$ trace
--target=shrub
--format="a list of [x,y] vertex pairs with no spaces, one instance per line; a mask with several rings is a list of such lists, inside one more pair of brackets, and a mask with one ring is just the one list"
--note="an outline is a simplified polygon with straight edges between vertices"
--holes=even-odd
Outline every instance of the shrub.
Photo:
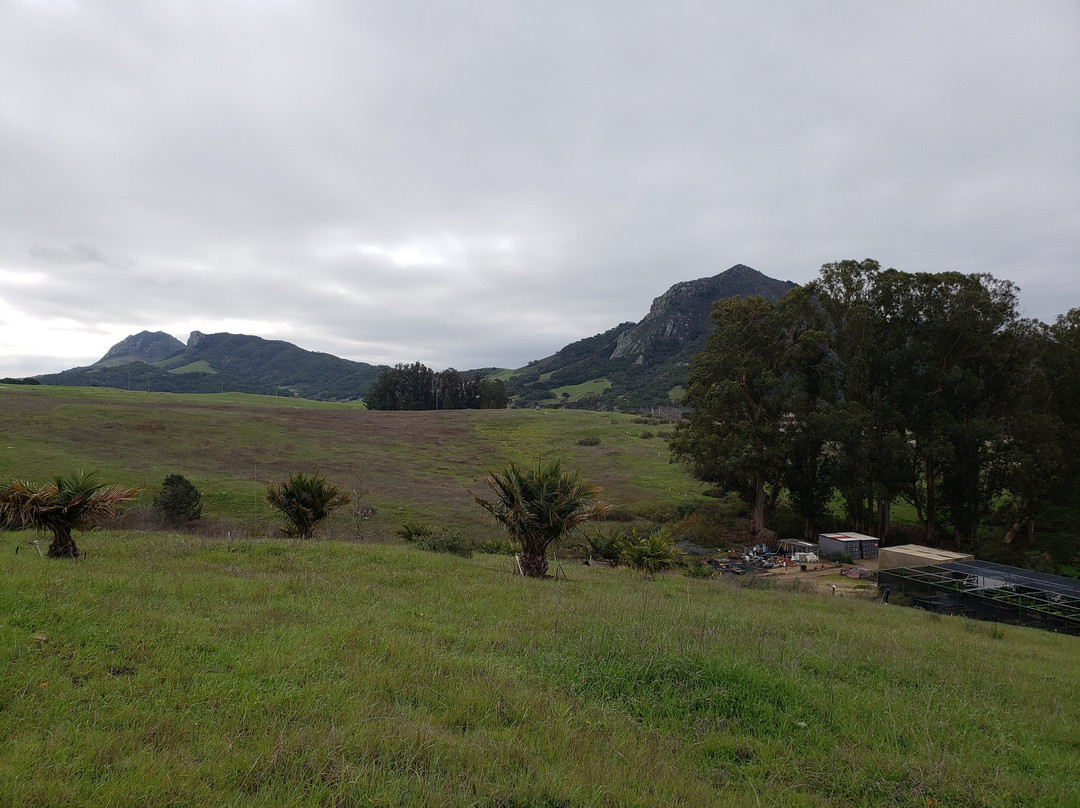
[[590,437],[581,438],[577,441],[578,445],[585,446],[595,446],[600,444],[602,440],[598,437],[592,436]]
[[619,562],[620,552],[619,544],[625,539],[625,531],[620,528],[605,528],[597,526],[584,535],[580,544],[582,550],[591,557],[614,563]]
[[201,518],[201,494],[189,480],[179,474],[170,474],[164,480],[160,491],[155,497],[153,505],[155,509],[161,512],[167,525],[178,526]]
[[517,546],[512,542],[506,539],[487,539],[475,545],[475,550],[483,554],[504,555],[512,555],[517,553]]
[[707,547],[715,547],[726,545],[728,540],[727,528],[723,522],[705,513],[693,513],[672,524],[672,531],[679,541],[683,541]]
[[340,487],[329,483],[318,473],[310,477],[298,473],[290,476],[287,481],[267,484],[265,497],[267,502],[281,513],[285,520],[283,531],[285,535],[303,538],[312,538],[319,523],[330,516],[337,508],[351,503],[351,496]]
[[118,514],[120,505],[136,498],[142,490],[119,485],[99,482],[96,471],[87,472],[82,471],[67,475],[61,475],[41,485],[15,480],[0,486],[0,527],[17,529],[22,528],[35,528],[53,534],[47,555],[56,558],[77,558],[80,552],[72,536],[72,530],[83,530],[102,525],[114,519]]
[[682,566],[683,572],[687,577],[703,579],[713,577],[715,573],[713,566],[707,562],[699,559],[686,559]]
[[443,526],[435,526],[418,522],[405,522],[395,534],[419,549],[435,552],[443,552],[468,558],[472,556],[475,548],[473,544],[465,539],[460,529]]
[[625,506],[612,506],[604,516],[604,520],[608,522],[632,522],[637,518],[635,513],[629,508]]
[[634,528],[629,536],[625,536],[618,541],[619,557],[621,561],[651,577],[655,572],[671,568],[684,554],[675,547],[671,532],[663,528],[655,528],[648,534],[640,533]]
[[540,464],[534,469],[513,464],[500,472],[493,472],[485,480],[493,496],[489,501],[473,493],[475,501],[493,516],[521,546],[521,569],[527,577],[544,577],[547,572],[546,552],[548,547],[556,543],[587,522],[602,518],[610,506],[598,500],[599,488],[582,480],[580,471],[564,472],[558,459],[546,464]]

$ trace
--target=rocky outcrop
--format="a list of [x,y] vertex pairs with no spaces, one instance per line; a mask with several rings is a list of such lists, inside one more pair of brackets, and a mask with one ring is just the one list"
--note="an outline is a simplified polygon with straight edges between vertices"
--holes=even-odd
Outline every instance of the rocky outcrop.
[[770,300],[776,300],[796,284],[771,278],[749,267],[739,264],[713,277],[678,283],[654,300],[649,312],[641,322],[619,334],[611,359],[626,358],[647,362],[651,354],[660,354],[667,360],[707,334],[712,325],[711,314],[715,300],[737,296],[760,296]]
[[161,331],[154,332],[144,331],[137,334],[129,336],[112,347],[97,364],[114,364],[138,361],[150,364],[168,358],[184,350],[185,345],[173,336]]

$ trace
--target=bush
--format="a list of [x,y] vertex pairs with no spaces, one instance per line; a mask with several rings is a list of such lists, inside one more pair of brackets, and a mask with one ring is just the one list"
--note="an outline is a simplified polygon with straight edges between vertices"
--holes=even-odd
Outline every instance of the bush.
[[402,524],[396,535],[420,549],[435,552],[444,552],[468,558],[472,556],[475,548],[473,544],[464,538],[460,529],[443,526],[435,526],[418,522],[408,522]]
[[688,577],[702,579],[714,577],[715,571],[712,565],[707,562],[696,559],[686,559],[682,566],[684,574]]
[[625,539],[625,531],[620,528],[607,528],[597,527],[584,534],[580,543],[581,550],[589,556],[616,564],[619,560],[620,554],[619,543]]
[[589,437],[582,438],[577,441],[578,445],[585,446],[595,446],[601,444],[601,438],[593,436]]
[[285,536],[311,539],[318,525],[339,508],[349,504],[352,500],[351,495],[342,488],[329,482],[319,473],[309,477],[297,472],[282,482],[271,482],[266,485],[265,500],[274,508],[280,512],[285,521],[282,530]]
[[487,539],[475,545],[475,550],[483,554],[504,555],[513,555],[518,552],[518,548],[516,544],[506,539]]
[[189,480],[179,474],[170,474],[164,480],[160,491],[155,497],[153,505],[155,509],[161,512],[167,525],[176,527],[201,518],[201,494]]
[[679,541],[686,542],[706,547],[717,547],[726,545],[728,541],[728,532],[724,522],[706,513],[693,513],[674,523],[671,528],[673,533]]
[[619,560],[651,577],[655,572],[671,568],[684,554],[675,547],[671,531],[661,528],[656,528],[647,534],[639,533],[635,528],[629,536],[625,536],[618,541]]

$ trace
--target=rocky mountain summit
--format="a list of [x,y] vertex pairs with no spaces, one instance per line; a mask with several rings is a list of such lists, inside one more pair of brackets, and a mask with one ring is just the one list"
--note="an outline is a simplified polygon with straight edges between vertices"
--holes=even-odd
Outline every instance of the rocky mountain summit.
[[737,296],[758,296],[775,301],[796,285],[792,282],[773,279],[750,267],[739,264],[713,277],[677,283],[654,300],[648,314],[637,324],[618,334],[611,359],[629,358],[643,363],[651,351],[658,351],[663,357],[670,358],[708,333],[712,326],[711,313],[715,301]]
[[567,345],[554,355],[536,361],[508,376],[507,389],[521,403],[549,406],[566,397],[567,406],[596,406],[629,409],[677,404],[691,356],[703,350],[713,326],[711,315],[715,301],[725,298],[759,296],[775,301],[797,284],[778,280],[740,263],[715,276],[677,283],[653,301],[650,311],[639,323],[624,323],[605,332]]
[[184,343],[172,336],[162,331],[153,332],[143,331],[137,334],[129,336],[112,347],[95,365],[113,365],[138,361],[150,364],[166,359],[186,349]]

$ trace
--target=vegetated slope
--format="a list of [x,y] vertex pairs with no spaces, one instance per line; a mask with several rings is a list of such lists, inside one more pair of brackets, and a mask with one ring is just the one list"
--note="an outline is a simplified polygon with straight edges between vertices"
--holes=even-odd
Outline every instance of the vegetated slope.
[[597,404],[624,409],[672,404],[672,390],[684,383],[690,358],[703,349],[712,326],[711,313],[715,302],[722,298],[760,296],[774,301],[796,285],[792,282],[773,279],[741,263],[715,276],[676,284],[654,301],[647,316],[639,323],[624,323],[595,336],[572,343],[553,355],[533,362],[508,377],[508,391],[522,403],[558,401],[554,390],[593,381],[608,383],[602,393],[589,396],[581,404]]
[[97,386],[181,393],[237,392],[292,395],[319,400],[354,400],[362,397],[386,367],[343,359],[326,353],[307,351],[285,341],[269,340],[254,336],[223,333],[207,335],[194,331],[186,346],[174,340],[181,348],[164,357],[160,355],[168,343],[147,332],[127,338],[109,351],[103,359],[94,365],[39,377],[44,384]]
[[6,805],[125,805],[644,806],[849,806],[867,808],[1063,806],[1080,804],[1075,728],[1080,724],[1080,647],[1074,638],[947,617],[867,602],[666,576],[652,583],[629,571],[565,565],[569,580],[524,580],[511,575],[504,557],[478,556],[468,560],[398,546],[193,539],[166,533],[89,535],[85,559],[64,565],[11,551],[19,536],[0,534],[0,639],[6,655],[0,670],[0,802]]
[[[690,478],[682,466],[670,463],[665,440],[658,435],[645,440],[630,416],[574,411],[471,410],[414,412],[370,412],[353,403],[324,403],[268,396],[167,394],[39,385],[0,389],[0,481],[19,479],[39,480],[80,469],[100,469],[104,478],[147,489],[146,505],[168,473],[185,475],[203,494],[203,513],[207,519],[225,518],[246,530],[267,531],[273,515],[261,497],[264,483],[297,472],[321,472],[332,482],[363,491],[361,499],[376,509],[363,528],[370,536],[390,539],[404,519],[439,521],[464,529],[471,538],[498,538],[503,534],[473,501],[468,489],[482,491],[484,475],[513,461],[526,464],[559,456],[567,467],[581,467],[586,478],[603,487],[605,500],[624,507],[674,506],[699,499],[704,486]],[[329,525],[334,536],[355,526],[346,512]],[[597,445],[579,445],[583,438],[597,438]]]

